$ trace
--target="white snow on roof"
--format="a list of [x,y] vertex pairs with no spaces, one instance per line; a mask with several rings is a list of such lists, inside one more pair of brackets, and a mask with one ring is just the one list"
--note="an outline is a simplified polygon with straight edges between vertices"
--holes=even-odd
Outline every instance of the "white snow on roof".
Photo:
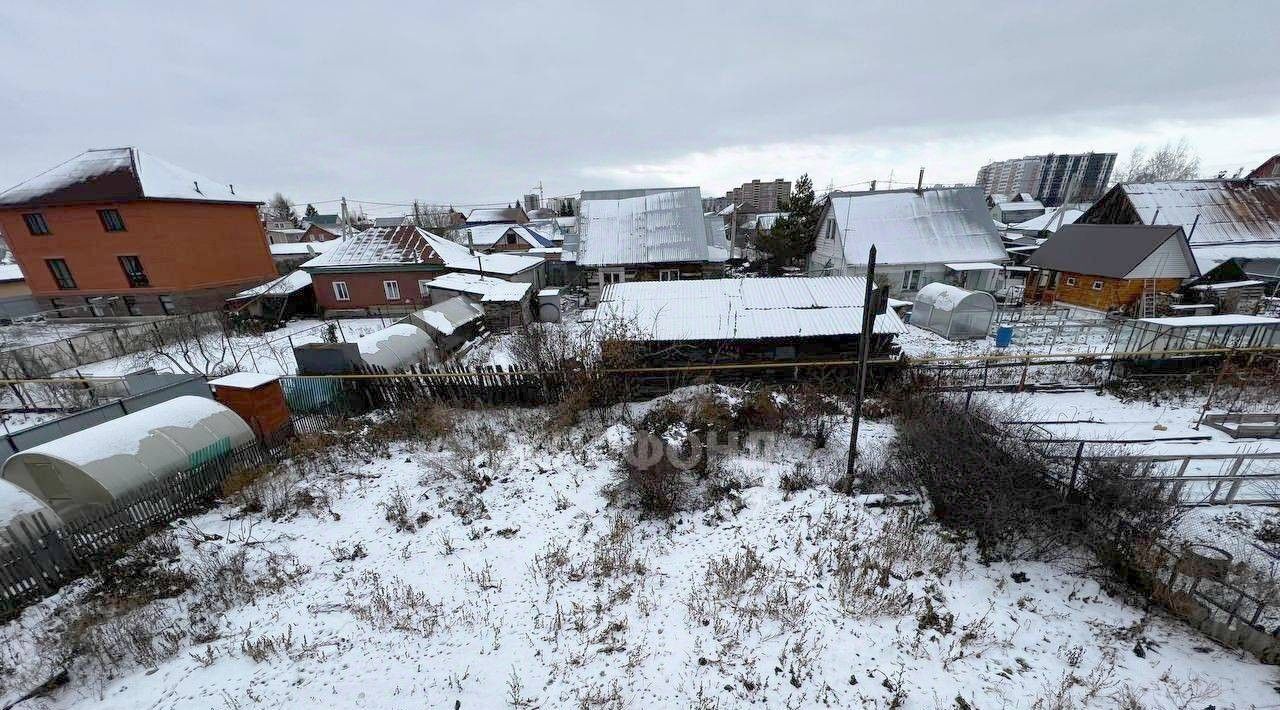
[[1072,224],[1082,215],[1083,211],[1071,208],[1059,210],[1051,210],[1040,216],[1019,223],[1014,226],[1014,231],[1021,232],[1030,232],[1037,233],[1044,230],[1054,232],[1063,225]]
[[448,268],[511,275],[539,266],[544,262],[542,258],[515,254],[479,254],[462,245],[414,226],[371,228],[341,241],[339,245],[304,263],[301,268],[339,270],[439,263]]
[[1241,280],[1243,281],[1222,282],[1218,283],[1197,285],[1192,287],[1195,290],[1210,290],[1214,291],[1225,290],[1261,285],[1265,285],[1266,282],[1259,280]]
[[44,455],[64,460],[80,467],[116,455],[137,453],[140,442],[152,433],[172,427],[189,428],[200,426],[209,417],[233,416],[244,427],[243,421],[228,408],[212,399],[191,395],[181,396],[27,449],[23,453]]
[[512,282],[496,278],[469,273],[453,272],[435,278],[428,282],[428,288],[437,288],[482,296],[482,302],[517,301],[522,300],[532,287],[531,283]]
[[1201,273],[1205,273],[1232,259],[1250,260],[1259,259],[1280,259],[1280,240],[1267,242],[1206,244],[1202,245],[1192,244],[1191,249]]
[[434,343],[426,332],[411,323],[398,323],[359,338],[356,342],[362,358],[367,364],[385,368],[392,371],[414,364],[424,359],[425,355],[434,348]]
[[960,263],[946,263],[945,266],[954,271],[975,271],[1000,270],[1003,268],[1001,265],[988,262],[962,262]]
[[280,376],[251,372],[238,372],[208,381],[210,386],[219,386],[237,389],[252,389],[278,380]]
[[46,195],[117,172],[129,172],[135,175],[141,190],[140,197],[170,199],[245,202],[261,202],[258,197],[234,191],[232,187],[175,165],[137,149],[128,147],[87,151],[0,194],[0,203],[16,203],[39,200]]
[[904,264],[987,261],[1002,262],[1008,258],[979,190],[975,188],[925,189],[921,194],[911,190],[877,192],[839,193],[830,198],[827,215],[837,221],[838,237],[843,240],[846,264],[865,265],[870,245],[876,245],[878,264]]
[[550,248],[553,241],[525,225],[497,223],[470,225],[455,231],[457,242],[464,245],[468,243],[468,236],[472,245],[479,248],[486,248],[491,247],[504,237],[508,231],[513,232],[524,244],[536,248]]
[[301,290],[312,284],[312,278],[310,274],[301,270],[294,270],[288,274],[262,284],[240,292],[227,300],[237,300],[267,295],[272,296],[285,296]]
[[[605,287],[595,315],[596,322],[606,321],[637,330],[636,337],[654,340],[713,340],[810,337],[860,333],[865,282],[861,277],[719,279],[611,284]],[[875,333],[905,333],[905,327],[895,313],[890,311],[876,317]]]
[[1122,188],[1143,224],[1180,225],[1189,236],[1192,246],[1238,242],[1280,240],[1280,179],[1271,178],[1251,180],[1231,180],[1219,179],[1122,184]]
[[50,512],[50,509],[25,490],[11,482],[0,479],[0,527],[3,527],[19,515],[41,511]]
[[1139,319],[1141,322],[1176,327],[1221,326],[1264,325],[1280,325],[1280,319],[1276,318],[1238,314],[1223,314],[1220,315],[1172,317]]
[[21,281],[25,280],[25,276],[18,264],[0,264],[0,282],[6,282]]
[[701,208],[701,196],[698,188],[677,188],[668,190],[644,190],[584,192],[580,203],[577,263],[584,266],[596,266],[682,262],[704,262],[709,260],[707,228]]
[[341,243],[340,239],[313,242],[298,242],[274,244],[269,245],[272,256],[299,255],[316,255],[330,250],[336,247]]
[[418,319],[444,336],[452,335],[458,328],[483,316],[483,309],[478,305],[464,297],[454,297],[425,309],[414,312],[411,316]]

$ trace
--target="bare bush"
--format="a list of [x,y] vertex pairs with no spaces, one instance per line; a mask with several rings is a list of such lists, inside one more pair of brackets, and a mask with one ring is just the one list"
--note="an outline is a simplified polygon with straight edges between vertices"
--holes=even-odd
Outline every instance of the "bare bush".
[[386,580],[377,572],[367,571],[357,579],[349,582],[347,592],[347,607],[356,618],[376,629],[401,631],[429,638],[442,628],[445,619],[443,605],[430,600],[424,592],[419,591],[403,580],[396,577]]
[[1081,472],[1083,484],[1068,495],[1062,473],[1043,446],[1014,437],[997,422],[1020,420],[1016,415],[973,402],[967,411],[961,401],[909,395],[900,401],[898,436],[892,463],[919,486],[928,497],[939,520],[953,528],[973,534],[985,559],[1045,559],[1062,555],[1079,542],[1090,519],[1111,526],[1124,520],[1135,537],[1157,536],[1167,531],[1177,508],[1163,497],[1141,466],[1121,462],[1086,464]]

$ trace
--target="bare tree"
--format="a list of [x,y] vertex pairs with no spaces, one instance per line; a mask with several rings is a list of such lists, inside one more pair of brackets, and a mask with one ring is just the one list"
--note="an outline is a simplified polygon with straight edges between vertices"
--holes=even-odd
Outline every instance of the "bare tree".
[[264,209],[268,219],[274,221],[288,221],[296,227],[300,222],[299,218],[293,203],[281,193],[277,192],[272,197]]
[[1122,183],[1139,183],[1193,179],[1199,172],[1200,158],[1184,137],[1176,143],[1168,142],[1154,152],[1149,152],[1145,146],[1139,145],[1134,148],[1127,163],[1116,172],[1116,181]]

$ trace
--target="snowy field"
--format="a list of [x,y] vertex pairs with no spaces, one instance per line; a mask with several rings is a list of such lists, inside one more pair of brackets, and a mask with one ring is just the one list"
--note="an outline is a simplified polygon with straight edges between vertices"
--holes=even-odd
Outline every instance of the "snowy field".
[[[240,576],[218,577],[218,595],[235,597],[225,611],[192,590],[125,613],[137,622],[110,628],[110,634],[155,636],[166,651],[126,656],[109,677],[83,659],[73,666],[69,684],[20,708],[364,708],[627,707],[1176,708],[1277,707],[1277,669],[1212,643],[1183,624],[1125,603],[1074,562],[980,565],[971,545],[950,536],[911,507],[879,509],[825,486],[843,466],[843,445],[822,448],[788,437],[717,464],[742,484],[723,498],[665,521],[645,520],[605,495],[632,427],[650,403],[600,422],[593,414],[567,431],[548,429],[545,412],[530,409],[447,413],[452,432],[439,439],[380,447],[357,435],[351,453],[311,471],[284,490],[314,502],[298,512],[273,516],[224,506],[176,528],[165,568],[219,569],[242,559]],[[81,588],[64,590],[3,628],[0,675],[10,697],[46,679],[58,666],[38,637],[74,621]],[[864,425],[860,446],[873,458],[892,438],[892,428],[875,420]],[[801,470],[817,479],[813,486],[781,485]],[[830,441],[848,438],[848,424],[835,424]],[[242,591],[240,578],[257,579],[255,592]]]
[[60,340],[99,330],[109,329],[114,324],[88,323],[68,323],[61,319],[53,318],[34,322],[15,322],[9,325],[0,326],[0,350],[8,350]]
[[[248,371],[279,375],[297,373],[289,337],[298,345],[310,342],[321,342],[324,322],[317,319],[292,320],[279,329],[257,336],[234,336],[225,341],[220,335],[212,334],[205,336],[201,345],[191,343],[186,346],[170,346],[162,353],[146,351],[110,359],[60,372],[58,376],[73,376],[79,373],[86,376],[117,376],[150,367],[162,372],[195,372],[210,374],[238,371]],[[343,337],[350,341],[394,323],[395,318],[354,318],[331,322],[340,323]]]

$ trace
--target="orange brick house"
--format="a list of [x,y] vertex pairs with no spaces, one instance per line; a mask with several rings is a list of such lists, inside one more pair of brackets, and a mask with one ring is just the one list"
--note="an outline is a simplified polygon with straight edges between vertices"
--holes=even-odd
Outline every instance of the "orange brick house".
[[337,242],[332,248],[298,267],[311,274],[317,305],[330,315],[355,315],[411,312],[430,304],[429,284],[435,277],[454,272],[478,274],[508,281],[531,284],[535,293],[544,283],[544,260],[539,257],[510,253],[483,254],[411,224],[391,227],[374,227]]
[[1071,305],[1103,312],[1132,310],[1145,293],[1168,294],[1178,289],[1185,280],[1201,275],[1182,228],[1175,225],[1089,225],[1073,224],[1062,227],[1040,246],[1026,264],[1033,269],[1026,282],[1025,297],[1027,302]]
[[233,186],[220,184],[132,148],[90,150],[0,194],[0,226],[40,306],[68,317],[150,315],[220,309],[226,297],[277,275],[258,213],[259,200],[237,194]]

